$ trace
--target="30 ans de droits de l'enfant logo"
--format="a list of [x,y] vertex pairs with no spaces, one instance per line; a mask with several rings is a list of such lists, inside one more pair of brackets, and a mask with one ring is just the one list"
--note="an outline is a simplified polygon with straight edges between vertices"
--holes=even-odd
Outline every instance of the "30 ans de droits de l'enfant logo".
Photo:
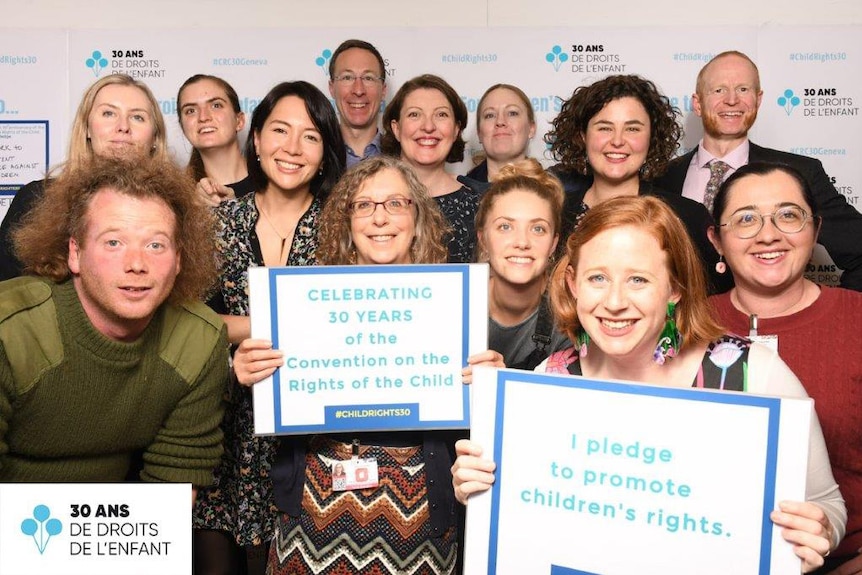
[[329,48],[322,50],[321,55],[315,59],[315,64],[323,70],[324,75],[328,75],[328,69],[329,61],[332,56],[332,52]]
[[50,517],[51,515],[50,509],[45,505],[40,504],[34,508],[32,518],[27,518],[22,521],[21,526],[21,530],[24,535],[32,538],[40,554],[44,554],[46,548],[51,538],[61,533],[63,527],[62,523],[59,519]]
[[85,60],[85,65],[92,70],[95,76],[99,77],[103,69],[109,66],[109,61],[104,57],[101,51],[96,50],[92,52],[90,57]]

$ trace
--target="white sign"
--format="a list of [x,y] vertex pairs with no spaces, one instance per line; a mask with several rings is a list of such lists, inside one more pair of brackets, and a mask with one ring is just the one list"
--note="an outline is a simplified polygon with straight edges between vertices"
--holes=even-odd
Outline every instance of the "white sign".
[[339,431],[466,428],[469,424],[468,389],[462,383],[460,374],[468,355],[487,349],[487,293],[488,269],[486,264],[457,265],[452,264],[388,266],[328,266],[249,269],[251,337],[272,340],[275,348],[283,351],[285,364],[272,377],[254,386],[255,433],[262,434],[297,434]]
[[669,388],[590,380],[585,378],[479,368],[474,375],[471,435],[497,463],[496,482],[490,491],[471,499],[468,506],[464,573],[479,574],[629,575],[635,573],[767,575],[799,574],[801,563],[768,518],[779,500],[804,500],[811,401],[767,397],[723,391]]

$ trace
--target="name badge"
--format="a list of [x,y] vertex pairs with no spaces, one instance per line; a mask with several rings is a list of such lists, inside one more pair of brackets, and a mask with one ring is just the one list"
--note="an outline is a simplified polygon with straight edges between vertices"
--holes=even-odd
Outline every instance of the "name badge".
[[378,465],[376,459],[372,458],[367,459],[357,458],[338,461],[333,464],[332,473],[332,485],[333,491],[341,491],[374,488],[379,485],[378,470]]

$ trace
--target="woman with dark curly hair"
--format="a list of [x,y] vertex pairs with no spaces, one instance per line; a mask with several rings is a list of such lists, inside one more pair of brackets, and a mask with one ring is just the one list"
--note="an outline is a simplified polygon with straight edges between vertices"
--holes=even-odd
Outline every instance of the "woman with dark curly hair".
[[[454,441],[464,433],[450,431],[387,431],[344,434],[332,433],[283,437],[272,471],[275,498],[281,512],[269,558],[269,574],[280,575],[414,573],[449,575],[454,572],[457,555],[458,514],[449,469],[454,459]],[[442,240],[446,225],[433,199],[409,166],[394,157],[378,156],[361,161],[349,170],[333,189],[320,217],[319,263],[333,265],[375,265],[446,262],[447,252]],[[273,349],[270,341],[250,339],[241,344],[233,360],[238,382],[251,386],[284,364],[282,351]],[[352,453],[376,459],[380,475],[377,487],[345,490],[343,474]]]
[[732,287],[727,279],[713,272],[719,257],[705,236],[712,219],[703,206],[680,196],[664,193],[650,182],[662,175],[675,152],[682,132],[678,120],[679,112],[651,81],[636,75],[613,75],[586,86],[578,87],[563,105],[559,114],[554,120],[552,129],[545,137],[553,155],[560,163],[550,169],[563,183],[566,193],[563,211],[562,237],[567,237],[576,227],[589,208],[615,197],[650,194],[658,196],[673,208],[685,225],[710,275],[710,293],[720,293]]
[[411,79],[402,85],[385,110],[383,120],[384,135],[382,139],[383,154],[399,157],[411,167],[436,201],[452,230],[448,246],[450,263],[467,263],[472,261],[476,238],[474,223],[477,208],[483,189],[473,183],[473,190],[466,179],[454,177],[445,170],[446,163],[461,162],[464,157],[465,144],[463,133],[468,121],[468,113],[465,105],[452,86],[439,76],[425,74]]

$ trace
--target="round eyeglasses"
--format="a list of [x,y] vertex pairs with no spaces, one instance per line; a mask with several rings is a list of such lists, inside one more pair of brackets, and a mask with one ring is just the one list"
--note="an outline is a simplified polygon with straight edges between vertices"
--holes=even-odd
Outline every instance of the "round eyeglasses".
[[375,213],[377,206],[382,205],[387,213],[391,215],[400,215],[406,213],[414,201],[406,198],[391,198],[381,202],[376,202],[369,200],[360,200],[349,203],[350,212],[356,217],[368,217]]
[[770,219],[775,228],[786,234],[794,234],[802,231],[808,222],[814,218],[802,208],[794,205],[779,208],[775,212],[768,214],[762,214],[756,210],[746,209],[739,210],[730,215],[730,220],[718,227],[727,227],[734,232],[739,239],[748,239],[757,235],[763,227],[765,219]]
[[358,78],[364,86],[382,84],[383,78],[370,74],[356,75],[352,73],[344,73],[333,78],[334,81],[343,85],[352,85]]

